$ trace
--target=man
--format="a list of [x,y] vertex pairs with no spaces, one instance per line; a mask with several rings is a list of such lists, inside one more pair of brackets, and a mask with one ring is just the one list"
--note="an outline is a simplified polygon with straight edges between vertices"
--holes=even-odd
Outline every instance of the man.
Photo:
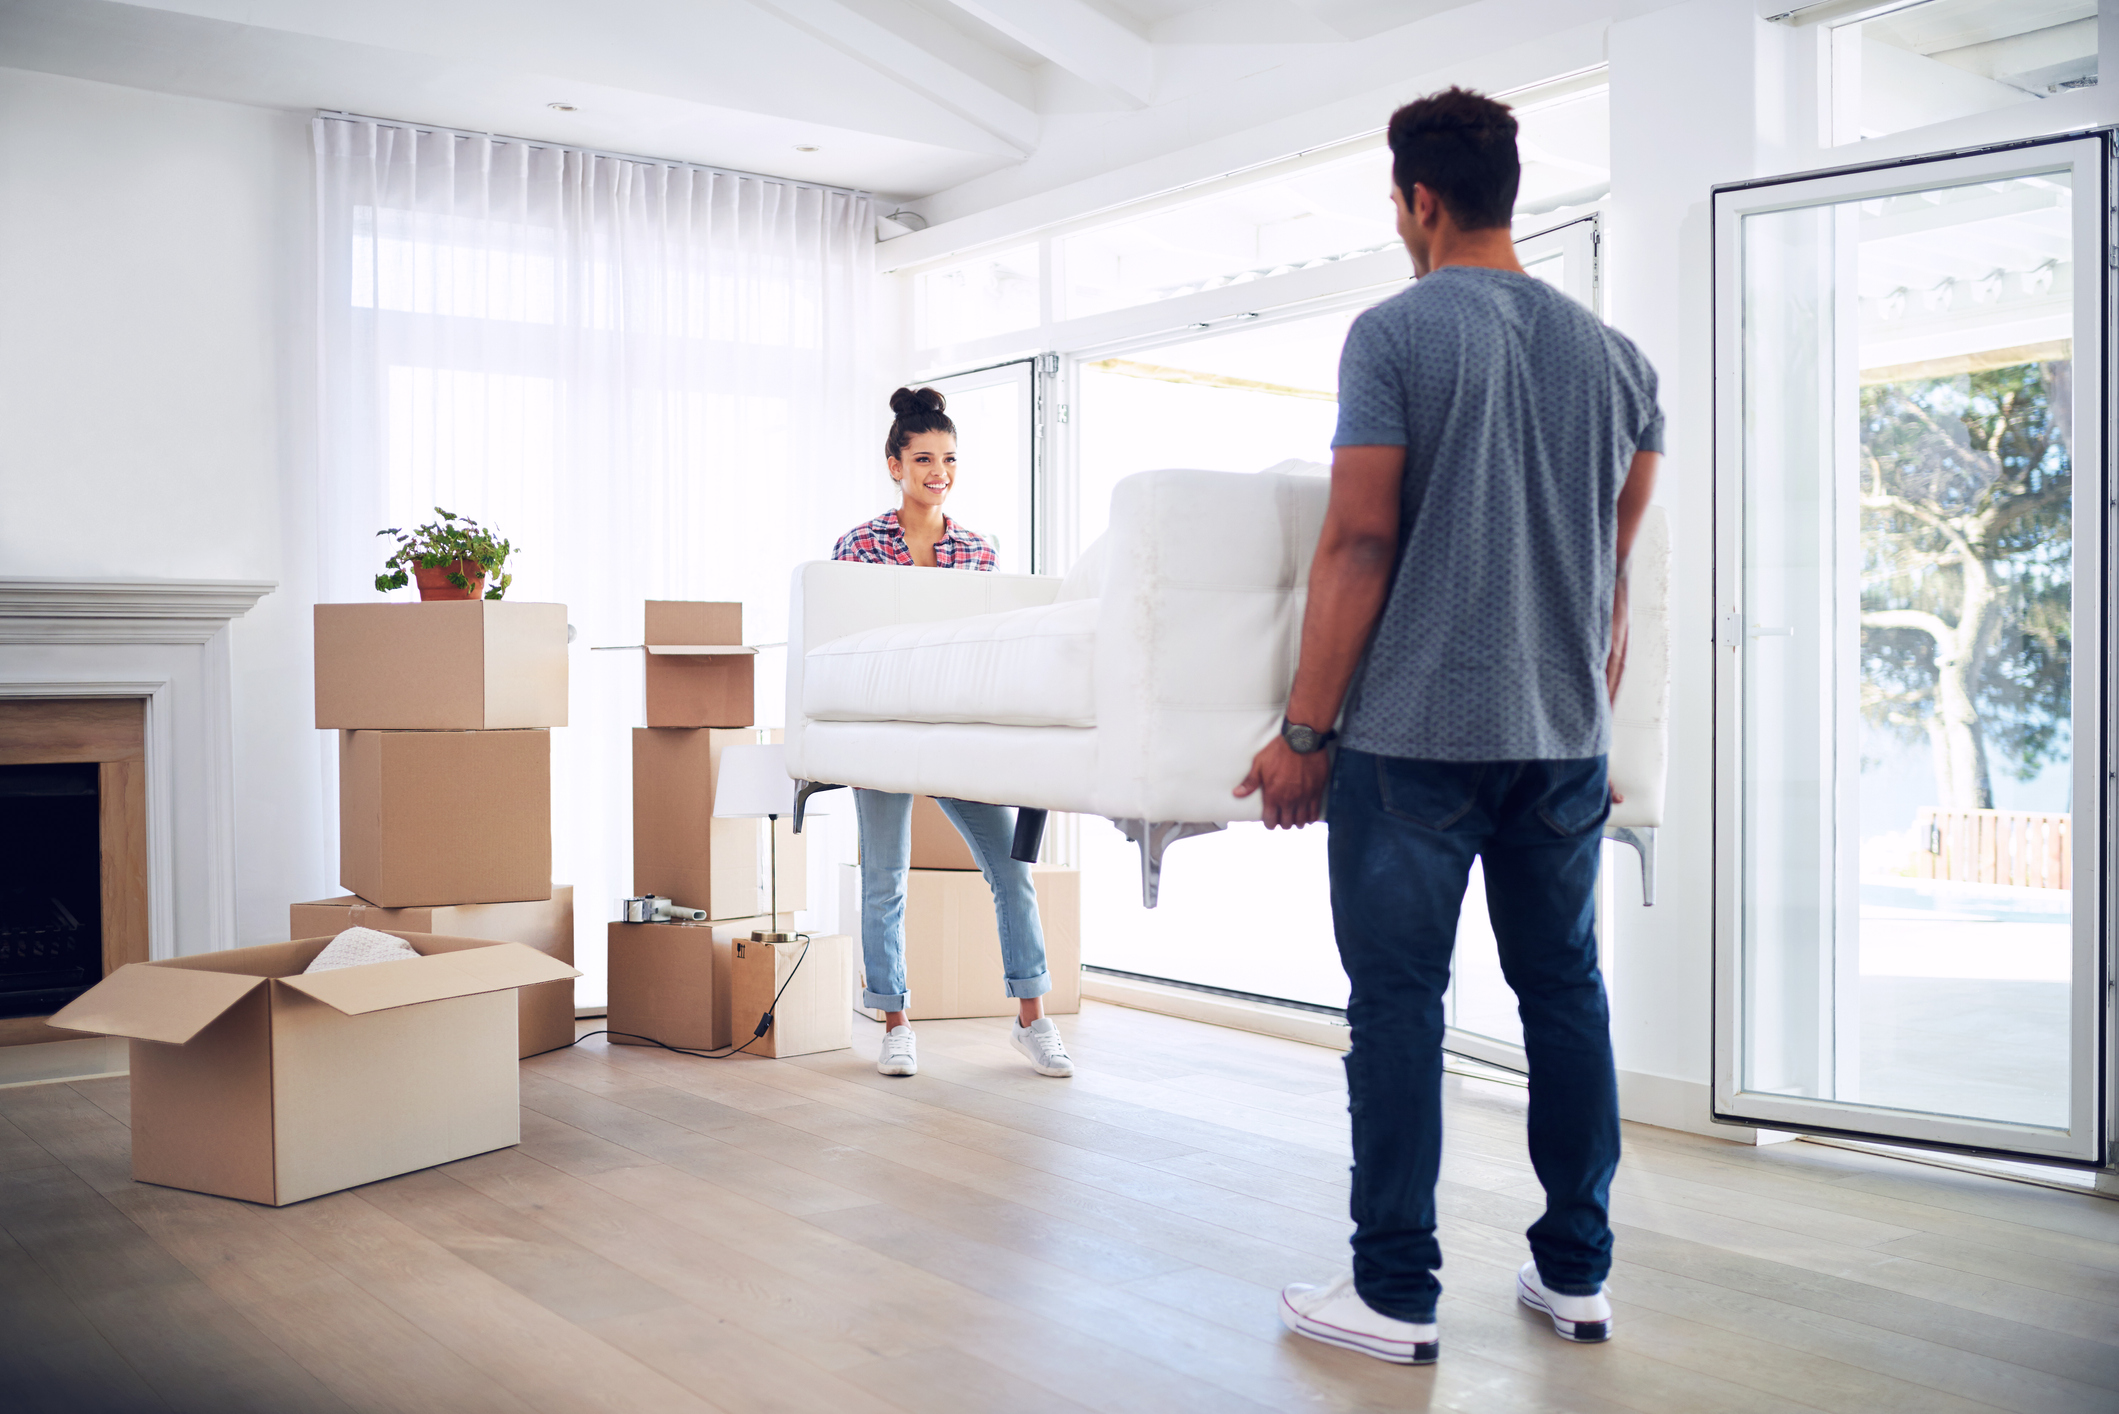
[[[1631,343],[1518,265],[1509,227],[1519,174],[1513,115],[1488,98],[1454,88],[1402,107],[1389,123],[1398,229],[1412,256],[1418,283],[1357,319],[1344,348],[1330,503],[1311,574],[1300,658],[1281,737],[1258,754],[1238,796],[1261,791],[1267,826],[1296,828],[1321,818],[1329,778],[1331,887],[1336,940],[1350,981],[1353,1269],[1336,1283],[1286,1287],[1281,1318],[1298,1333],[1400,1363],[1430,1363],[1438,1353],[1434,1191],[1441,1148],[1442,999],[1470,863],[1479,856],[1504,973],[1518,997],[1530,1067],[1529,1150],[1547,1197],[1516,1290],[1569,1340],[1601,1341],[1610,1335],[1608,1190],[1621,1142],[1607,1008],[1596,960],[1593,894],[1610,797],[1606,774],[1609,704],[1623,662],[1623,565],[1653,486],[1662,442],[1653,371]],[[1337,759],[1323,752],[1345,705]]]

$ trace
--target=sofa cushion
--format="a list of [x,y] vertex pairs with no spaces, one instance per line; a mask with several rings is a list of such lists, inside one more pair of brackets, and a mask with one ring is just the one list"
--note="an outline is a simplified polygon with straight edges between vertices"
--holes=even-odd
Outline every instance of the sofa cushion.
[[812,648],[804,659],[802,712],[811,719],[826,721],[887,721],[1081,727],[1095,726],[1093,667],[1098,599],[1079,599],[994,614],[887,626],[850,635]]

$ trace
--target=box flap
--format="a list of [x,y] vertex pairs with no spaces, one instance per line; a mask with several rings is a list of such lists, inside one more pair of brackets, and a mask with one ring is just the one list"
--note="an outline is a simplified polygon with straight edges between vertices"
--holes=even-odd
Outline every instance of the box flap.
[[654,655],[698,656],[709,655],[757,655],[758,647],[741,645],[675,645],[651,644],[645,646],[647,652]]
[[262,976],[172,968],[137,962],[123,967],[52,1016],[48,1024],[65,1029],[181,1045],[190,1040],[241,999],[266,982]]
[[358,1015],[409,1005],[483,993],[581,976],[577,970],[521,943],[498,943],[491,946],[431,954],[419,958],[280,978],[282,984],[349,1015]]

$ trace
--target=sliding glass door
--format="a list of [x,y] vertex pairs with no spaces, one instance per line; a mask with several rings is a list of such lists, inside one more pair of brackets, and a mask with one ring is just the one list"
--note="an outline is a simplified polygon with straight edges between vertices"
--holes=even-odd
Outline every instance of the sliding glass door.
[[2105,143],[2086,139],[1717,193],[1715,208],[1718,432],[1716,502],[1717,1111],[1748,1122],[2070,1159],[2098,1158],[2105,781],[2105,468],[2103,410]]
[[1022,359],[979,370],[921,381],[946,395],[948,414],[958,430],[958,476],[947,505],[948,516],[993,541],[1001,573],[1031,573],[1042,567],[1037,554],[1037,465],[1040,442],[1037,360]]

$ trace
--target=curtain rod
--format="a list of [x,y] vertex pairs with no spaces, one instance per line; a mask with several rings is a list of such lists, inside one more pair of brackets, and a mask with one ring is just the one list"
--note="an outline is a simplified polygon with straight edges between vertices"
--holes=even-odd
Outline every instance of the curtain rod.
[[533,148],[546,148],[621,161],[702,171],[712,174],[761,181],[846,195],[873,200],[875,194],[870,191],[673,159],[624,153],[567,143],[531,139],[485,131],[459,129],[443,125],[388,119],[337,110],[316,110],[316,117],[330,120],[366,123],[464,139],[479,138],[503,144],[515,144]]

